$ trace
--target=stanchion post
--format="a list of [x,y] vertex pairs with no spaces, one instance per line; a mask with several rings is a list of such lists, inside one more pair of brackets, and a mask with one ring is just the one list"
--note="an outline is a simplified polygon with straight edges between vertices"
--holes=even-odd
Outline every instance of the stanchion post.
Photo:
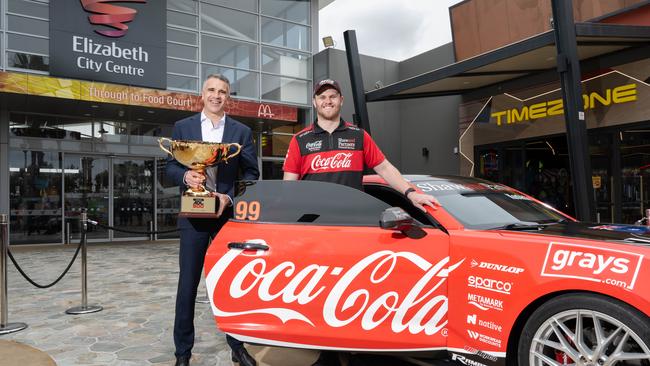
[[71,226],[69,221],[66,221],[65,228],[66,231],[65,236],[65,244],[71,244]]
[[153,221],[149,221],[149,233],[150,231],[149,237],[150,241],[154,241],[154,223]]
[[81,290],[82,294],[82,302],[81,306],[71,308],[65,311],[66,313],[75,315],[80,314],[94,313],[103,310],[103,307],[96,305],[88,305],[87,302],[87,237],[88,221],[87,212],[84,210],[81,214],[80,220],[81,230],[81,278],[82,286]]
[[0,313],[0,335],[16,332],[24,329],[28,326],[24,323],[8,323],[8,291],[7,286],[8,282],[7,273],[8,236],[8,218],[6,214],[0,214],[0,276],[0,305],[1,309]]

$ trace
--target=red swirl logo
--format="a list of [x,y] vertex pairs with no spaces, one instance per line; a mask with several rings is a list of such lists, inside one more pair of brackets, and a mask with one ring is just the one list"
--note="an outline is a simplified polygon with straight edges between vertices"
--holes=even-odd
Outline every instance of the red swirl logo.
[[108,4],[107,3],[117,2],[146,3],[146,0],[80,0],[85,11],[92,13],[88,18],[91,24],[109,26],[117,30],[95,30],[96,33],[110,37],[121,37],[125,35],[128,29],[127,23],[134,19],[137,11],[127,7]]

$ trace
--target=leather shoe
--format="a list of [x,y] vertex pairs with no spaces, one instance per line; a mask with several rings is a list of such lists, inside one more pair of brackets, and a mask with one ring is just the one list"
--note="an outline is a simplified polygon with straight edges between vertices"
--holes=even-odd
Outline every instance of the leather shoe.
[[176,360],[175,366],[189,366],[190,364],[190,356],[180,356],[182,357],[177,357]]
[[232,361],[236,363],[239,363],[240,366],[256,366],[257,364],[254,358],[248,353],[244,346],[240,347],[240,348],[232,350]]

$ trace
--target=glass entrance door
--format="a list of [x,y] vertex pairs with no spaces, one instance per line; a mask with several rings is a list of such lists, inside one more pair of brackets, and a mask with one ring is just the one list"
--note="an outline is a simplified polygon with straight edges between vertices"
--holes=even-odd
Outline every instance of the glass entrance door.
[[[83,209],[87,209],[88,217],[105,225],[108,224],[109,210],[110,183],[109,158],[105,157],[73,154],[65,154],[64,160],[65,218],[66,227],[71,230],[70,239],[79,240],[79,217]],[[107,230],[97,226],[89,225],[87,237],[90,240],[94,239],[109,240],[109,234]]]
[[625,223],[633,223],[641,218],[646,216],[645,211],[650,208],[650,130],[638,129],[629,129],[621,132],[619,136],[621,140],[622,191],[621,203],[622,205],[622,221]]
[[[154,174],[154,159],[135,159],[113,158],[113,177],[114,181],[113,186],[113,221],[115,226],[121,228],[137,232],[144,232],[149,230],[153,217],[153,208],[154,196],[153,192]],[[146,235],[126,233],[115,231],[114,238],[124,238],[147,237]]]

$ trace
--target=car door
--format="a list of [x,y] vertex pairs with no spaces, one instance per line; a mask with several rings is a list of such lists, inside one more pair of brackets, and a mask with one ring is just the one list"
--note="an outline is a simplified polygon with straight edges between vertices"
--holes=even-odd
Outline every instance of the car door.
[[423,228],[427,234],[423,239],[411,239],[398,232],[380,229],[378,225],[380,216],[387,204],[358,190],[340,185],[320,182],[296,182],[262,181],[246,188],[246,192],[235,200],[235,219],[225,225],[213,242],[206,257],[206,282],[217,324],[224,331],[244,341],[296,347],[360,350],[423,350],[444,348],[446,344],[447,310],[447,275],[461,263],[450,263],[448,253],[448,235],[432,227]]

